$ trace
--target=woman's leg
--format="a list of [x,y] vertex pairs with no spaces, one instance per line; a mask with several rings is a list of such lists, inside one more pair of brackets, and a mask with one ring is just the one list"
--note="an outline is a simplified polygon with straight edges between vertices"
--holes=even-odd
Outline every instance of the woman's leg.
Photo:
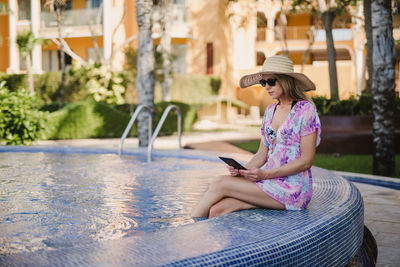
[[254,183],[239,177],[234,177],[228,175],[224,176],[221,176],[212,183],[194,210],[192,214],[193,217],[204,217],[209,216],[210,208],[224,198],[234,198],[255,206],[260,207],[276,209],[283,209],[285,208],[283,204],[277,201],[264,192]]
[[237,211],[241,210],[257,208],[257,206],[255,206],[246,202],[237,199],[231,198],[225,198],[213,205],[210,209],[209,214],[209,218],[211,218],[219,216]]

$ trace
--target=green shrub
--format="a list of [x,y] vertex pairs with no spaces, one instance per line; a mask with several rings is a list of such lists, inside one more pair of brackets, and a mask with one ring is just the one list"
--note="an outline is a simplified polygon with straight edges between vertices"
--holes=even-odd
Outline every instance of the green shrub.
[[216,77],[210,77],[210,81],[211,91],[213,94],[218,95],[219,93],[219,92],[221,85],[221,79]]
[[[312,98],[315,104],[320,115],[372,115],[372,111],[373,99],[371,94],[363,91],[358,99],[354,98],[350,98],[345,100],[337,101],[333,101],[322,96],[318,96]],[[395,101],[395,114],[400,116],[400,98],[396,96]]]
[[84,99],[88,96],[99,102],[105,102],[111,104],[121,104],[125,102],[123,96],[126,87],[125,74],[124,72],[113,71],[109,65],[105,65],[95,62],[85,65],[87,66],[80,66],[73,64],[68,73],[69,78],[68,83],[68,88],[66,91],[69,95],[78,94],[80,98]]
[[38,97],[42,100],[43,104],[50,104],[59,100],[59,89],[61,81],[61,72],[46,72],[42,74],[35,74],[34,77],[34,83],[35,91]]
[[[130,119],[128,105],[120,105],[112,106],[105,103],[97,102],[90,100],[68,104],[63,108],[48,115],[48,123],[46,128],[43,132],[47,139],[72,139],[95,138],[120,138],[122,135]],[[171,104],[177,105],[180,108],[182,116],[182,131],[189,131],[196,119],[196,108],[187,104],[175,102],[162,102],[155,105],[156,112],[153,119],[154,130],[161,117],[166,107]],[[163,125],[159,135],[169,135],[177,131],[177,119],[176,112],[171,111]],[[137,136],[137,120],[133,126],[128,136],[132,137]]]
[[[182,131],[190,131],[193,125],[197,118],[197,109],[193,105],[189,105],[184,103],[171,101],[173,102],[160,102],[155,105],[155,113],[153,121],[154,129],[160,121],[162,114],[166,108],[170,105],[176,105],[180,109],[182,122]],[[171,110],[166,119],[160,131],[159,136],[166,135],[170,135],[177,131],[177,113],[173,110]]]
[[8,145],[17,145],[30,144],[31,142],[40,138],[40,131],[45,128],[46,117],[46,113],[38,110],[39,102],[37,98],[26,90],[22,89],[12,92],[6,88],[4,80],[0,84],[0,139]]
[[[173,79],[170,90],[171,99],[174,101],[182,102],[190,104],[201,104],[212,103],[216,101],[218,96],[217,93],[219,91],[220,83],[220,79],[218,78],[205,75],[196,75],[174,74]],[[158,98],[156,95],[156,99]]]
[[11,92],[17,91],[21,89],[25,89],[27,86],[27,75],[25,74],[14,74],[0,73],[0,82],[4,80],[7,85],[7,87]]
[[[95,138],[101,138],[120,137],[129,121],[129,115],[123,112],[119,111],[104,103],[96,102],[92,100],[89,100],[68,104],[63,108],[50,114],[48,121],[48,127],[45,131],[45,134],[48,139],[72,139]],[[134,131],[136,132],[134,125]]]

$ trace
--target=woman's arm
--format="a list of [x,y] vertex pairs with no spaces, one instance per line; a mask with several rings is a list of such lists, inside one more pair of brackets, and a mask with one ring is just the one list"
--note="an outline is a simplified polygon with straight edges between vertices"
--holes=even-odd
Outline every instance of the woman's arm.
[[[260,144],[258,150],[256,153],[246,165],[245,163],[245,167],[248,169],[259,168],[263,166],[266,162],[268,157],[268,149],[265,145],[261,139]],[[234,167],[228,166],[228,169],[231,175],[232,176],[236,176],[240,175],[239,170],[232,168]]]
[[268,149],[261,139],[258,150],[254,156],[252,158],[245,166],[247,169],[259,168],[263,166],[267,161],[268,157]]
[[278,177],[282,177],[294,174],[311,168],[314,159],[316,146],[317,131],[311,134],[306,136],[302,136],[300,140],[300,148],[301,154],[299,158],[279,167],[266,170],[259,169],[259,167],[254,167],[247,170],[240,170],[239,173],[243,176],[249,180],[254,182],[267,179]]

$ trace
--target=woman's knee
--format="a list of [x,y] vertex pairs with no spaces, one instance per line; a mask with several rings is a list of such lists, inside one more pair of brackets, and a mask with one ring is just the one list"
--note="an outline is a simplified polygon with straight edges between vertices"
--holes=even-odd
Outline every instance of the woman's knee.
[[225,175],[221,176],[218,176],[211,184],[209,188],[214,191],[221,192],[223,192],[228,182],[228,180],[232,177]]
[[209,211],[209,217],[211,218],[223,215],[229,213],[229,208],[225,203],[224,201],[220,201],[212,206]]

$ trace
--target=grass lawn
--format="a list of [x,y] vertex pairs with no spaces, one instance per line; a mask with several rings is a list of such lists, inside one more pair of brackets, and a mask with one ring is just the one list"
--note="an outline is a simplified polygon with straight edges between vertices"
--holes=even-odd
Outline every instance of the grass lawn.
[[[372,174],[373,155],[342,155],[320,154],[316,154],[313,165],[316,166],[327,169],[332,170],[351,172],[368,174]],[[258,149],[259,141],[248,141],[250,142],[236,143],[233,144],[245,150],[255,153]],[[395,177],[400,177],[400,155],[396,155],[396,172]]]

